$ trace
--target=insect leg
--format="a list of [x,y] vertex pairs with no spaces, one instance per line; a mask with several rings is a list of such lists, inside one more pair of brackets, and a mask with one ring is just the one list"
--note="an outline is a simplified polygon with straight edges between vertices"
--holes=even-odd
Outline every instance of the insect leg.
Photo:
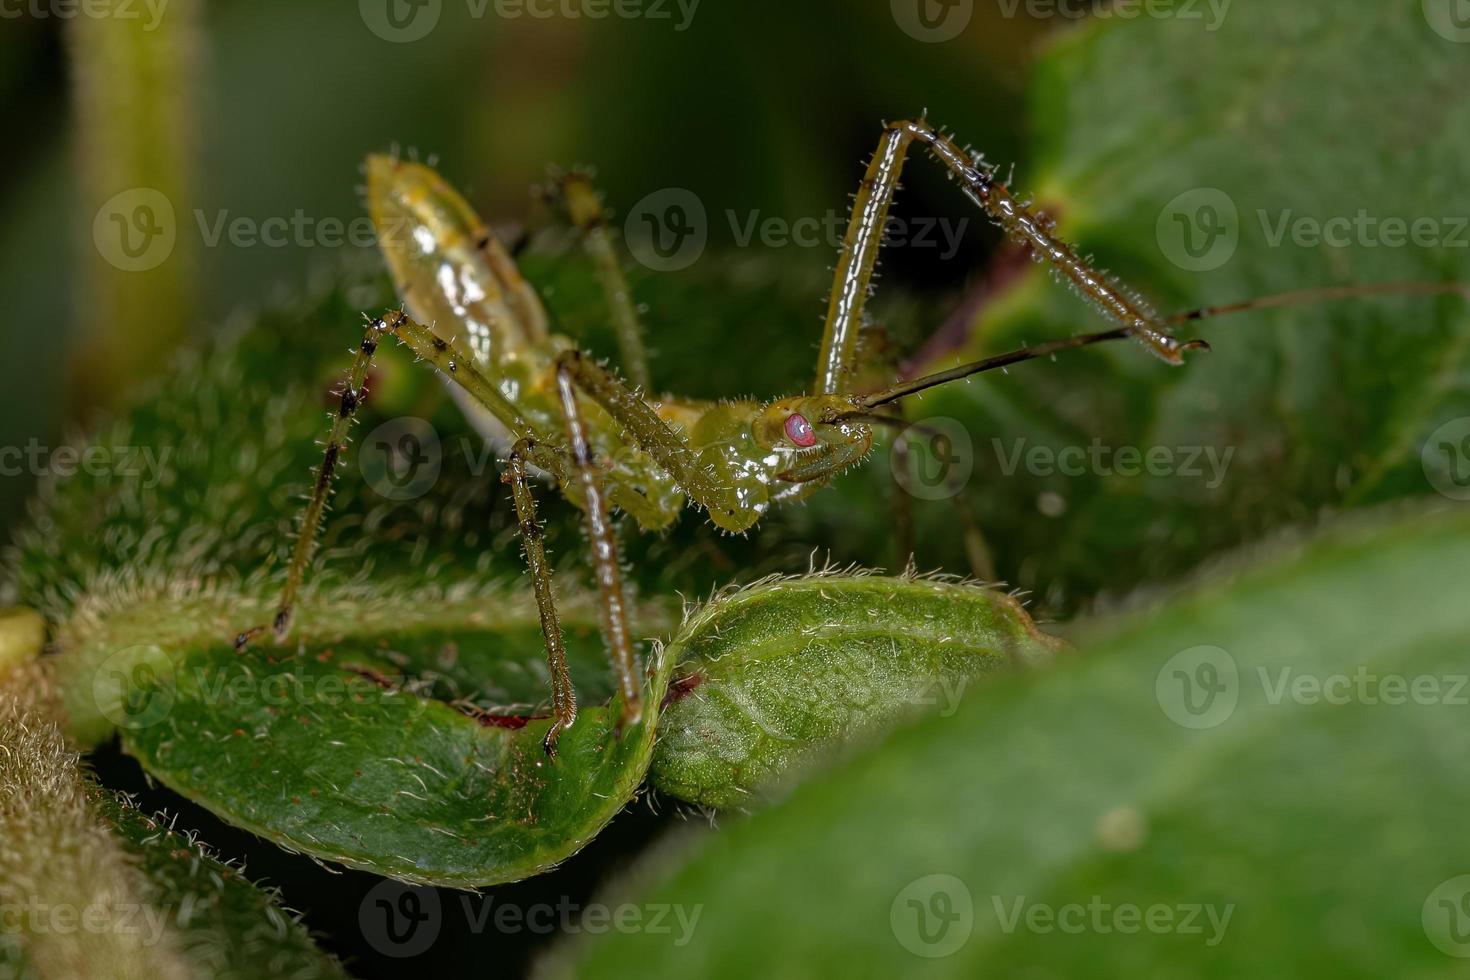
[[916,141],[925,144],[934,158],[960,182],[963,193],[981,208],[1013,239],[1022,243],[1110,319],[1168,363],[1182,363],[1184,346],[1169,335],[1168,322],[1105,274],[1082,259],[1070,245],[1055,235],[1051,220],[1011,194],[1006,185],[995,178],[995,172],[922,120],[888,124],[857,192],[834,277],[814,390],[821,393],[840,393],[846,390],[856,353],[858,337],[889,212],[909,147]]
[[[432,330],[399,313],[395,335],[420,358],[434,364],[444,376],[467,392],[473,399],[487,408],[518,439],[529,440],[530,452],[528,462],[552,474],[562,486],[568,488],[573,502],[581,505],[578,482],[566,451],[541,434],[478,368],[468,354],[454,343],[442,339]],[[612,504],[632,515],[646,527],[660,526],[668,522],[657,507],[635,488],[615,480],[606,490],[606,495]]]
[[758,516],[742,508],[740,496],[735,488],[724,484],[702,464],[683,436],[656,414],[639,393],[622,382],[610,372],[576,349],[562,351],[557,360],[558,375],[566,374],[622,427],[633,441],[670,475],[681,491],[706,510],[713,522],[725,530],[739,531],[748,528]]
[[640,389],[647,389],[650,381],[643,331],[618,255],[607,227],[607,216],[600,197],[585,174],[573,172],[560,181],[560,190],[571,220],[582,236],[583,246],[592,261],[609,310],[619,346],[621,367],[628,379]]
[[627,602],[614,531],[610,522],[598,472],[593,460],[583,418],[577,402],[574,380],[570,371],[559,359],[557,367],[557,389],[566,424],[573,465],[582,490],[585,525],[591,548],[599,595],[599,612],[604,639],[609,649],[622,703],[621,727],[638,722],[642,713],[640,685],[634,652],[627,622]]
[[[278,642],[283,642],[289,633],[294,609],[307,567],[316,547],[321,523],[330,498],[332,477],[346,447],[349,427],[365,396],[364,384],[378,345],[384,335],[393,335],[458,382],[520,438],[533,438],[538,434],[503,395],[470,365],[474,362],[457,360],[459,352],[399,310],[370,321],[340,392],[340,404],[332,422],[322,463],[317,472],[311,496],[301,517],[281,599],[271,627]],[[238,634],[235,643],[242,647],[264,630],[260,627]],[[559,461],[550,454],[544,454],[536,463],[549,469]]]
[[[339,393],[340,401],[332,422],[322,462],[316,473],[312,493],[298,523],[297,534],[284,588],[272,626],[279,642],[288,634],[295,605],[306,567],[316,547],[321,522],[330,496],[332,479],[348,440],[348,431],[365,395],[364,385],[381,337],[389,328],[382,317],[369,322]],[[264,631],[265,627],[255,627],[239,634],[235,640],[236,647],[241,648]]]
[[574,723],[577,710],[576,699],[568,671],[565,645],[556,609],[551,570],[546,557],[541,526],[537,519],[535,503],[526,469],[526,460],[534,454],[534,443],[522,438],[513,448],[507,460],[507,469],[502,479],[511,486],[525,558],[530,571],[546,650],[551,684],[552,707],[555,719],[543,742],[547,755],[554,756],[558,735]]

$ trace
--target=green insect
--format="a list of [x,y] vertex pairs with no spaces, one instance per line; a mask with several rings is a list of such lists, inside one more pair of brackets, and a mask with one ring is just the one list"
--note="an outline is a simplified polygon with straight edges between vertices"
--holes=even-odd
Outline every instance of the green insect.
[[[610,511],[620,509],[647,531],[668,527],[687,503],[702,509],[718,528],[737,533],[753,527],[773,506],[802,500],[869,455],[875,425],[904,423],[879,409],[917,392],[973,375],[1104,341],[1133,338],[1168,364],[1180,364],[1190,349],[1208,349],[1203,340],[1178,341],[1171,332],[1179,324],[1225,313],[1382,293],[1470,293],[1470,286],[1433,283],[1398,283],[1305,290],[1162,317],[1058,238],[1049,219],[1016,197],[987,164],[921,119],[887,125],[858,190],[835,273],[813,385],[807,393],[765,401],[707,402],[650,392],[642,334],[597,195],[583,176],[562,179],[560,198],[596,264],[619,343],[624,380],[551,331],[538,293],[466,200],[430,167],[380,154],[367,158],[367,203],[403,307],[370,320],[346,379],[315,486],[302,519],[273,632],[284,642],[305,570],[311,558],[334,474],[376,350],[385,336],[394,338],[441,371],[468,417],[507,454],[504,479],[510,484],[540,615],[550,671],[553,722],[543,743],[549,755],[578,713],[531,488],[535,470],[544,471],[584,514],[598,590],[600,626],[610,654],[625,727],[641,719],[639,675]],[[870,392],[853,391],[859,334],[888,215],[907,153],[917,142],[949,172],[970,200],[1115,324],[1111,328],[1005,353]],[[236,639],[241,647],[267,628],[258,626]]]

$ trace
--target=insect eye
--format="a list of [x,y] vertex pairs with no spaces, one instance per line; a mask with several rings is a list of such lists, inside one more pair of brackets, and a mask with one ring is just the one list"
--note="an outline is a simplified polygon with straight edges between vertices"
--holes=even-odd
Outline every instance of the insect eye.
[[815,445],[817,441],[815,432],[810,422],[802,414],[794,413],[787,417],[784,425],[785,433],[792,443],[801,448],[806,448]]

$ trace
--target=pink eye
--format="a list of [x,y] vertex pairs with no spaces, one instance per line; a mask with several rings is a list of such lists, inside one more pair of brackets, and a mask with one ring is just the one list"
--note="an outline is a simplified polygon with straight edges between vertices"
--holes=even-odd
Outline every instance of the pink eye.
[[784,426],[785,432],[792,443],[799,447],[806,448],[816,444],[817,439],[812,425],[805,417],[797,413],[793,413],[786,418]]

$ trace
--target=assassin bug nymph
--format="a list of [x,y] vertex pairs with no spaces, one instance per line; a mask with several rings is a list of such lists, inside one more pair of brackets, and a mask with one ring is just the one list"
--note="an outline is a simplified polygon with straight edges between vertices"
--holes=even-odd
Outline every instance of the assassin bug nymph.
[[[1013,195],[991,167],[921,119],[887,125],[855,197],[832,287],[814,382],[809,393],[768,401],[704,402],[644,392],[648,376],[641,333],[597,195],[583,175],[568,175],[558,186],[559,197],[599,271],[629,384],[550,331],[542,301],[501,244],[463,198],[430,167],[378,154],[367,159],[367,203],[403,307],[370,320],[345,381],[315,484],[301,519],[273,632],[280,643],[289,635],[293,610],[371,363],[381,339],[391,336],[440,370],[471,421],[507,453],[503,478],[510,486],[542,625],[550,675],[552,719],[543,743],[549,755],[577,712],[531,487],[533,470],[545,471],[584,514],[599,597],[599,617],[621,700],[623,727],[641,718],[640,685],[610,509],[626,512],[645,530],[667,527],[689,501],[726,532],[747,531],[773,505],[802,499],[869,454],[875,425],[896,422],[877,409],[924,389],[1074,348],[1131,337],[1169,364],[1181,364],[1188,349],[1208,349],[1204,341],[1178,341],[1172,327],[1219,314],[1340,298],[1392,293],[1470,293],[1470,286],[1438,283],[1398,283],[1305,290],[1162,317],[1058,238],[1049,219]],[[973,203],[1113,322],[1113,328],[1023,348],[866,393],[852,390],[859,334],[888,215],[907,153],[916,142],[927,149]],[[242,646],[266,628],[257,626],[236,640]]]

